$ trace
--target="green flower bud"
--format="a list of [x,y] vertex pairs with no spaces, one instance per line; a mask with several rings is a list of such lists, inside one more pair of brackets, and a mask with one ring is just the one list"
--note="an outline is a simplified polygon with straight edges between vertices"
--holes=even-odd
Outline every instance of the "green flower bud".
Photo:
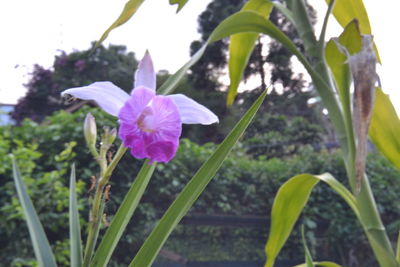
[[108,147],[115,141],[117,134],[117,130],[114,128],[110,130],[109,127],[104,127],[103,129],[104,131],[102,139],[102,145],[104,145]]
[[93,117],[91,113],[88,113],[86,116],[83,129],[84,129],[84,134],[86,142],[89,147],[95,147],[97,135],[97,130],[95,118]]

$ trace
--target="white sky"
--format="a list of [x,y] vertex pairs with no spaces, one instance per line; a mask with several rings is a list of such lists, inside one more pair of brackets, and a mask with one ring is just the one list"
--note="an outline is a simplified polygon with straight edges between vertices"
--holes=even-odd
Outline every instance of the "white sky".
[[[106,28],[117,18],[127,0],[20,0],[18,1],[0,1],[0,30],[1,34],[0,49],[0,103],[15,103],[25,92],[23,85],[29,77],[28,73],[36,63],[49,68],[52,64],[55,56],[61,50],[68,51],[89,49],[90,42],[98,39]],[[126,45],[129,51],[135,52],[137,59],[141,57],[146,49],[150,51],[157,70],[166,69],[173,73],[189,59],[189,44],[200,36],[197,32],[197,17],[206,7],[210,0],[190,0],[180,13],[176,14],[176,6],[170,6],[167,0],[147,0],[129,22],[111,32],[104,44],[117,44]],[[399,113],[400,109],[400,86],[397,80],[397,68],[399,57],[396,51],[398,47],[396,30],[400,25],[400,17],[397,13],[400,8],[400,1],[382,0],[364,0],[370,19],[375,40],[379,49],[383,64],[378,70],[384,90],[391,95],[392,101]],[[325,0],[309,0],[311,4],[324,13],[326,8]],[[336,36],[340,34],[340,27],[333,25],[328,32],[330,36]]]

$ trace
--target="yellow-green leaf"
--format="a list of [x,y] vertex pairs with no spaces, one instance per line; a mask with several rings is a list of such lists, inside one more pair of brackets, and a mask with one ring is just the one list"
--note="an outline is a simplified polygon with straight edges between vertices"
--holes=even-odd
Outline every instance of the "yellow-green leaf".
[[[343,28],[347,26],[353,19],[357,19],[359,21],[361,33],[364,34],[371,34],[371,28],[367,12],[364,5],[362,0],[336,0],[333,11],[333,13],[336,19]],[[332,0],[325,0],[328,4]]]
[[179,12],[184,6],[188,1],[189,0],[169,0],[170,5],[178,4],[177,12]]
[[105,40],[110,32],[114,29],[120,26],[126,22],[133,16],[144,1],[145,0],[131,0],[126,3],[124,8],[120,15],[116,20],[102,35],[100,39],[96,44],[95,47],[96,48]]
[[[362,0],[336,0],[333,11],[333,15],[334,15],[336,19],[343,28],[347,26],[351,21],[355,19],[359,22],[359,26],[361,34],[370,34],[372,33],[367,11],[364,5]],[[378,62],[381,62],[378,50],[375,44],[374,45],[375,52]],[[325,0],[329,5],[330,0]]]
[[354,196],[339,182],[331,175],[327,173],[321,175],[301,174],[291,178],[280,187],[274,201],[271,214],[271,221],[270,232],[265,249],[267,257],[267,261],[264,267],[273,267],[275,260],[290,234],[294,225],[307,202],[312,190],[317,183],[321,180],[328,184],[333,189],[344,199],[351,208],[357,217],[359,217],[359,213]]
[[[230,85],[227,98],[227,104],[230,105],[232,104],[237,94],[237,90],[240,82],[243,76],[243,73],[252,52],[254,48],[255,43],[260,33],[240,33],[230,36],[229,56],[229,60],[228,65],[229,69]],[[273,6],[271,2],[267,0],[251,0],[245,4],[241,10],[254,11],[260,15],[267,17],[270,13]]]
[[369,135],[373,142],[378,148],[385,157],[393,163],[396,167],[400,169],[400,121],[388,95],[384,94],[380,88],[376,88],[375,100],[375,104],[370,126],[369,131]]
[[344,47],[350,54],[358,53],[361,49],[362,41],[359,29],[357,20],[352,20],[346,27],[343,32],[338,38],[338,45],[334,40],[332,39],[328,42],[325,49],[325,53],[326,61],[333,75],[343,109],[346,117],[351,121],[351,99],[350,95],[351,75],[350,69],[347,63],[347,57],[338,47],[339,44]]

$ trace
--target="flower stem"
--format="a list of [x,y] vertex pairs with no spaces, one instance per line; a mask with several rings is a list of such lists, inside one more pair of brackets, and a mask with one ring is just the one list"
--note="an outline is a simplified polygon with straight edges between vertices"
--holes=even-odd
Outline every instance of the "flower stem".
[[111,176],[113,171],[124,154],[127,149],[121,144],[113,159],[109,165],[107,165],[106,153],[108,149],[100,149],[100,153],[96,160],[100,167],[100,176],[97,183],[95,194],[93,200],[89,218],[88,235],[86,243],[84,256],[83,265],[85,267],[89,266],[94,252],[100,229],[102,217],[104,209],[105,204],[104,189],[108,182]]

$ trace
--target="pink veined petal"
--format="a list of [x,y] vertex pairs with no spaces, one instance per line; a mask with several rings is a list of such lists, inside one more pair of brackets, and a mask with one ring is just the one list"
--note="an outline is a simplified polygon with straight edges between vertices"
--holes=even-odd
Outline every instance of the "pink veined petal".
[[150,159],[150,163],[155,162],[153,161],[159,162],[163,162],[167,163],[168,162],[175,156],[178,145],[168,141],[159,141],[161,142],[156,142],[151,144],[147,147],[147,151]]
[[[131,154],[137,158],[149,158],[151,162],[155,161],[162,162],[168,162],[174,157],[179,145],[179,138],[181,134],[182,125],[179,112],[173,100],[165,96],[154,96],[154,92],[146,88],[136,88],[132,96],[127,102],[121,110],[119,116],[121,124],[119,132],[120,137],[123,141],[125,146],[131,149]],[[144,101],[138,101],[138,97],[144,97],[146,96],[152,99]],[[135,104],[135,101],[140,102]]]
[[152,111],[154,120],[153,121],[153,126],[155,130],[153,136],[159,141],[171,140],[175,141],[179,140],[181,134],[182,124],[181,117],[178,109],[176,105],[173,100],[166,96],[155,96],[151,104]]
[[137,119],[145,108],[155,96],[155,92],[145,87],[138,87],[133,90],[131,95],[126,101],[122,108],[120,110],[118,117],[120,121],[130,124],[135,124]]
[[156,73],[155,73],[151,57],[148,51],[146,51],[144,56],[142,60],[139,63],[138,68],[135,74],[134,80],[134,88],[136,88],[140,86],[146,87],[155,91],[156,89]]
[[124,104],[130,96],[124,91],[110,82],[106,81],[107,82],[96,82],[91,84],[87,86],[72,88],[66,90],[61,93],[62,96],[68,94],[80,99],[87,100],[92,100],[96,102],[104,111],[116,117]]
[[211,111],[209,109],[190,98],[182,94],[176,94],[167,96],[172,99],[178,108],[181,117],[182,123],[189,124],[199,124],[208,125],[214,123],[218,123],[219,121],[218,117]]

